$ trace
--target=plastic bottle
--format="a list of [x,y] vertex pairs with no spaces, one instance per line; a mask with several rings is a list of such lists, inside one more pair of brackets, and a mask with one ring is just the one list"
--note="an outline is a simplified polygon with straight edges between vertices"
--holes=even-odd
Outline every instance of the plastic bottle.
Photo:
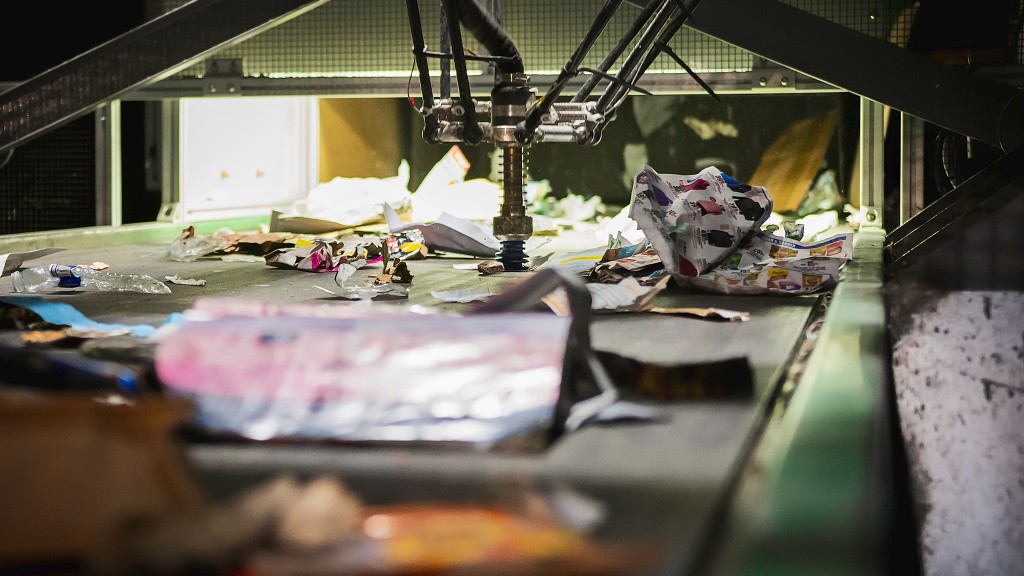
[[88,267],[53,264],[46,266],[41,266],[15,271],[12,275],[15,292],[40,293],[50,293],[68,290],[107,292],[139,292],[153,294],[166,294],[172,292],[165,284],[150,276],[144,275],[98,271]]

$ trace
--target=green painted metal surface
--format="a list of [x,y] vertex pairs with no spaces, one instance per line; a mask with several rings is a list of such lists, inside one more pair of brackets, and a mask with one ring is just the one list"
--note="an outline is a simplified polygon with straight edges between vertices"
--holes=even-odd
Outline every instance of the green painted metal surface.
[[885,571],[885,546],[890,488],[885,480],[889,465],[887,404],[890,381],[890,352],[886,332],[886,318],[881,279],[881,230],[858,232],[854,259],[834,293],[811,352],[790,393],[782,393],[738,485],[716,552],[709,561],[711,574],[762,575],[817,575],[877,574]]

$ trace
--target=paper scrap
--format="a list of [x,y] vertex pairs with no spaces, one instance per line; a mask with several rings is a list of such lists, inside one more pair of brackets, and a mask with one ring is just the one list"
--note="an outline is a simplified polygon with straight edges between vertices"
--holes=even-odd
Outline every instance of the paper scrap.
[[344,288],[347,280],[360,268],[366,264],[366,261],[361,259],[354,262],[342,262],[339,266],[335,276],[335,283]]
[[382,221],[380,206],[382,201],[398,210],[405,211],[409,209],[412,196],[407,187],[410,173],[409,162],[402,160],[396,175],[384,178],[336,177],[327,182],[318,183],[304,198],[293,203],[287,213],[272,213],[269,231],[274,232],[289,232],[315,235],[332,233]]
[[436,298],[445,302],[462,303],[467,303],[475,301],[482,301],[494,295],[488,289],[474,288],[469,289],[438,291],[431,291],[431,295]]
[[628,277],[618,284],[608,284],[590,283],[586,285],[591,294],[592,300],[592,310],[610,310],[622,312],[633,311],[646,311],[652,307],[653,298],[666,287],[670,277],[665,276],[652,286],[642,286],[636,278]]
[[569,253],[548,259],[545,266],[558,268],[570,272],[580,274],[586,274],[598,264],[601,262],[607,250],[607,246],[600,246],[591,249]]
[[592,416],[589,422],[600,423],[605,423],[625,421],[658,421],[666,418],[666,414],[659,407],[650,406],[622,400],[618,400],[601,409]]
[[751,320],[748,312],[730,310],[712,307],[706,308],[684,307],[652,307],[648,312],[672,315],[679,315],[692,316],[709,320],[721,320],[733,322],[743,322]]
[[239,254],[228,254],[220,257],[220,260],[227,262],[247,262],[265,264],[266,262],[266,257],[257,255],[247,254]]
[[201,286],[205,286],[207,282],[205,279],[187,279],[181,278],[177,275],[170,276],[165,276],[165,280],[173,284],[180,285]]
[[389,230],[393,234],[415,228],[419,229],[423,236],[424,242],[430,250],[463,254],[480,257],[493,257],[500,249],[500,243],[492,233],[474,222],[443,213],[431,224],[413,223],[403,223],[396,211],[385,203],[382,207]]
[[382,296],[382,299],[404,298],[408,298],[408,289],[402,285],[390,284],[369,284],[343,287],[341,292],[336,291],[320,286],[315,285],[312,287],[337,297],[353,300],[372,300]]
[[[588,283],[586,286],[591,296],[591,311],[606,311],[623,312],[646,311],[651,310],[654,297],[667,286],[670,276],[663,276],[657,283],[651,286],[643,286],[634,277],[628,277],[617,284]],[[552,311],[561,316],[565,316],[571,314],[567,295],[564,289],[558,288],[541,299]]]
[[5,276],[20,268],[24,262],[36,259],[57,252],[64,250],[64,248],[55,247],[53,248],[44,248],[31,251],[16,253],[9,253],[0,255],[0,277]]

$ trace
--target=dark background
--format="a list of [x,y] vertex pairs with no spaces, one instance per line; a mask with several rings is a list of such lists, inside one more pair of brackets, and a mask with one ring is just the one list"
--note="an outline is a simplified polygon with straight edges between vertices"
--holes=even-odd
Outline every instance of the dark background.
[[[95,224],[95,196],[94,191],[95,157],[90,143],[94,137],[93,116],[89,115],[22,144],[0,156],[0,234],[89,226]],[[7,2],[4,7],[5,34],[0,34],[0,82],[13,83],[27,80],[144,23],[146,13],[144,0],[128,0],[115,3],[65,2]],[[159,190],[147,189],[145,175],[144,102],[122,102],[122,147],[123,223],[155,221],[161,198]]]

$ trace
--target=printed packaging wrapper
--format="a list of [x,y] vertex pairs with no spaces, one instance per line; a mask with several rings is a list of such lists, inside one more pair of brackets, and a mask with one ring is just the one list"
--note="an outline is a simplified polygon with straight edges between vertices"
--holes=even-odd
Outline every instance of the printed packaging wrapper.
[[835,276],[829,274],[813,273],[771,265],[760,265],[750,270],[733,270],[721,268],[696,278],[687,279],[689,285],[715,292],[730,294],[753,294],[774,293],[807,294],[835,285]]
[[852,234],[848,233],[836,235],[814,243],[807,244],[761,231],[757,233],[732,256],[723,265],[737,269],[749,269],[759,265],[792,262],[813,258],[822,258],[845,262],[852,258]]
[[712,291],[723,293],[754,294],[763,293],[808,294],[832,287],[837,283],[841,269],[852,257],[853,236],[849,233],[839,234],[818,242],[806,244],[760,231],[756,234],[725,262],[714,270],[697,278],[687,279],[690,285]]
[[251,439],[333,440],[347,442],[443,442],[488,448],[503,442],[544,436],[553,423],[563,375],[569,319],[547,314],[502,313],[460,317],[436,314],[358,312],[352,316],[314,317],[314,307],[264,315],[247,314],[243,305],[227,303],[220,310],[240,310],[243,314],[211,316],[209,307],[190,317],[160,343],[155,355],[156,373],[169,394],[189,398],[197,405],[196,424],[211,432]]
[[727,258],[768,219],[772,210],[772,201],[765,189],[738,181],[714,167],[709,167],[694,175],[660,174],[648,165],[641,165],[635,176],[630,214],[661,257],[667,271],[680,282],[710,271]]

